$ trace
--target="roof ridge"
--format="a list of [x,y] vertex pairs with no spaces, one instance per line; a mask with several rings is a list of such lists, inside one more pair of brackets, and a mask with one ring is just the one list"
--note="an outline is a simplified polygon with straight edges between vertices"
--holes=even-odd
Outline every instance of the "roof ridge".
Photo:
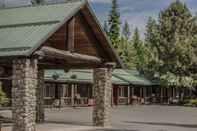
[[3,28],[9,28],[7,27],[11,28],[9,27],[15,27],[28,26],[33,26],[40,25],[51,24],[55,24],[61,22],[59,20],[55,20],[53,21],[42,21],[38,22],[26,23],[12,24],[4,25],[0,25],[0,29]]
[[0,8],[0,11],[8,10],[15,9],[28,8],[43,7],[51,6],[56,5],[60,5],[69,4],[70,2],[70,4],[74,2],[87,2],[87,0],[67,0],[69,1],[65,0],[65,2],[57,3],[51,3],[39,5],[26,5],[14,7],[12,7]]

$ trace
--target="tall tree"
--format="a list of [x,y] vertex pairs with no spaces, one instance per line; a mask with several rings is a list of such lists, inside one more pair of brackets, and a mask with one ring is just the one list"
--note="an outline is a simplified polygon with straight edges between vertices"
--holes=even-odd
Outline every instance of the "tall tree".
[[159,45],[159,32],[158,25],[155,19],[154,19],[150,17],[149,18],[146,26],[145,41],[145,59],[146,65],[144,69],[144,70],[146,74],[144,75],[148,75],[149,78],[154,77],[154,73],[157,69],[158,70],[159,61],[158,60],[158,51],[157,49]]
[[127,21],[125,21],[122,31],[123,36],[126,40],[130,40],[129,39],[131,35],[131,33],[129,25]]
[[136,54],[135,58],[136,56],[135,64],[136,62],[136,67],[140,72],[143,71],[145,59],[144,60],[144,55],[145,51],[144,53],[144,48],[142,40],[140,39],[140,35],[138,29],[139,28],[136,28],[133,35],[132,39],[132,43],[136,53]]
[[[193,80],[192,76],[192,72],[190,70],[191,66],[196,62],[196,56],[195,54],[193,44],[194,46],[193,29],[193,22],[191,22],[192,16],[187,6],[178,0],[175,2],[171,3],[171,5],[166,9],[160,12],[159,18],[158,29],[158,36],[156,35],[157,31],[153,34],[149,33],[152,31],[148,31],[150,36],[147,35],[147,41],[149,41],[153,46],[156,50],[158,56],[155,60],[155,64],[157,64],[157,68],[154,69],[158,72],[159,72],[160,76],[160,77],[165,83],[173,85],[182,86],[192,86],[192,84],[191,84]],[[153,39],[151,39],[152,37],[153,35]]]
[[111,10],[109,14],[108,25],[109,23],[109,32],[108,34],[111,41],[113,45],[117,50],[118,46],[118,45],[120,41],[120,23],[121,25],[120,18],[120,14],[119,12],[117,0],[112,0],[112,5]]

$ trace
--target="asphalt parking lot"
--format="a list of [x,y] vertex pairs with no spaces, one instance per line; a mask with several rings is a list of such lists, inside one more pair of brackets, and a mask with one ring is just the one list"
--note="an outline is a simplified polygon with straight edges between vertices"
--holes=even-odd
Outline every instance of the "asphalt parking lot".
[[[153,106],[121,106],[113,108],[112,113],[112,127],[105,129],[98,129],[92,128],[92,108],[75,108],[77,109],[69,108],[62,108],[61,110],[57,109],[46,109],[45,113],[46,115],[46,123],[43,125],[38,125],[39,130],[45,131],[52,131],[52,126],[54,130],[58,128],[62,131],[67,131],[66,128],[70,130],[75,128],[75,130],[98,131],[197,131],[197,108],[186,107],[172,106],[163,106],[155,105]],[[8,112],[3,112],[4,115],[8,116],[11,114]],[[89,128],[82,128],[84,127],[91,127]]]
[[[172,106],[121,106],[113,108],[112,113],[112,126],[113,130],[132,131],[197,131],[197,108],[186,107]],[[57,109],[49,110],[46,111],[48,115],[47,116],[47,121],[52,123],[54,122],[58,123],[62,123],[74,125],[87,126],[91,126],[92,124],[92,108],[80,108],[74,109],[70,108],[66,108],[59,111]]]

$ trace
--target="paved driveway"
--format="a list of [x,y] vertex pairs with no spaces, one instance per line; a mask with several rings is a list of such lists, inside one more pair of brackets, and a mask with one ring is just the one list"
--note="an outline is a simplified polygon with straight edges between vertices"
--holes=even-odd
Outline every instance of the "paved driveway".
[[[108,129],[91,129],[86,128],[85,131],[121,131],[197,131],[197,108],[184,107],[168,106],[121,106],[119,107],[113,108],[112,115],[112,128]],[[46,112],[46,126],[37,126],[44,131],[49,131],[46,129],[51,129],[52,125],[54,128],[54,126],[61,127],[65,129],[70,127],[74,128],[87,126],[91,126],[92,124],[91,120],[92,118],[92,108],[79,108],[75,109],[71,108],[60,109],[62,110],[54,109],[47,109]],[[64,131],[66,130],[62,130],[60,131]]]
[[[122,107],[117,107],[113,109],[112,114],[112,127],[118,131],[122,130],[123,131],[128,131],[126,130],[133,131],[197,131],[197,108],[184,107],[170,106],[120,106]],[[60,123],[64,123],[68,124],[86,126],[90,126],[92,125],[91,120],[92,109],[90,108],[79,108],[75,109],[61,109],[63,110],[57,112],[57,110],[47,110],[47,121],[53,123],[53,122]]]

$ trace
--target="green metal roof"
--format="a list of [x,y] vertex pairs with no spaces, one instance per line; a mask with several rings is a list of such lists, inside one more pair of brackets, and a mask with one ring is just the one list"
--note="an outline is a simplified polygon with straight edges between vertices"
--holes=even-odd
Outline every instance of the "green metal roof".
[[5,9],[1,9],[0,12],[0,56],[11,56],[30,55],[33,51],[35,49],[42,43],[54,32],[67,20],[73,16],[82,6],[86,2],[82,1],[78,1],[80,0],[73,2],[69,2],[64,4],[48,5],[44,6],[26,7],[17,8]]
[[[72,70],[67,73],[61,70],[46,70],[45,73],[45,80],[53,80],[53,75],[58,74],[59,78],[56,80],[63,82],[69,82],[78,83],[82,82],[89,83],[93,83],[93,77],[92,75],[93,71],[91,70]],[[144,77],[139,75],[139,74],[135,72],[134,74],[130,73],[134,71],[119,69],[115,69],[112,74],[112,82],[113,84],[122,85],[130,85],[130,84],[135,85],[139,85],[150,86],[155,84],[153,83]],[[74,79],[72,77],[73,75],[76,76]]]
[[[56,74],[60,77],[56,80],[60,82],[65,82],[70,83],[68,82],[75,83],[93,83],[93,77],[92,72],[93,74],[92,70],[72,70],[66,73],[62,70],[46,70],[45,73],[45,80],[50,80],[48,81],[52,80],[53,82],[53,75],[57,75]],[[112,78],[112,82],[113,84],[124,85],[129,85],[129,83],[125,81],[113,76]]]
[[124,80],[128,82],[133,85],[141,85],[150,86],[155,84],[153,83],[149,80],[144,77],[139,75],[139,73],[134,72],[130,70],[116,69],[115,71],[114,69],[113,76],[115,76],[119,78],[119,79]]

